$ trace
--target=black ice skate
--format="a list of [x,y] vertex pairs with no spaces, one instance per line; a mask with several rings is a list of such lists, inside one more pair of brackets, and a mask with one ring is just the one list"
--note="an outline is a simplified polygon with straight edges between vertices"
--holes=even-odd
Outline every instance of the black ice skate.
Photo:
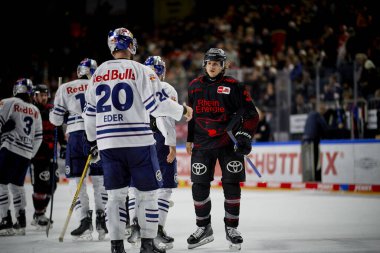
[[240,232],[238,232],[236,228],[232,227],[225,226],[226,236],[226,238],[229,242],[230,243],[229,248],[232,250],[240,250],[241,248],[241,243],[243,243],[243,239],[241,236]]
[[96,213],[96,229],[98,233],[98,240],[104,240],[105,236],[108,232],[108,230],[106,226],[105,218],[105,214],[103,210],[97,210]]
[[126,253],[125,249],[124,248],[123,240],[111,240],[111,253]]
[[140,253],[166,253],[166,252],[165,248],[159,246],[155,244],[153,239],[147,238],[141,238],[141,244]]
[[17,221],[13,226],[14,231],[16,235],[25,235],[26,221],[26,219],[25,210],[20,210],[19,212],[19,216],[17,217]]
[[15,234],[14,230],[13,229],[13,223],[11,213],[9,209],[7,212],[7,216],[3,218],[2,219],[0,225],[0,236],[11,236]]
[[140,242],[140,226],[139,226],[137,218],[134,218],[133,220],[133,224],[131,226],[131,234],[127,239],[128,242],[132,244],[132,245],[137,247]]
[[92,210],[89,210],[86,217],[82,219],[79,227],[71,232],[71,234],[74,238],[75,239],[79,239],[92,240],[93,225],[92,224]]
[[[49,220],[48,219],[45,215],[45,213],[41,213],[41,214],[38,213],[34,213],[32,223],[31,221],[31,225],[36,227],[38,231],[39,230],[45,230]],[[52,225],[53,221],[51,221],[50,224],[50,228],[52,228]]]
[[157,238],[156,236],[155,240],[157,243],[157,244],[161,243],[165,245],[165,249],[172,249],[173,247],[174,238],[171,237],[167,235],[165,230],[164,229],[162,225],[160,225],[159,224],[158,229]]
[[214,240],[212,226],[211,228],[211,224],[206,225],[208,226],[202,227],[198,227],[196,231],[187,239],[188,245],[188,249],[192,249],[208,243],[213,241]]

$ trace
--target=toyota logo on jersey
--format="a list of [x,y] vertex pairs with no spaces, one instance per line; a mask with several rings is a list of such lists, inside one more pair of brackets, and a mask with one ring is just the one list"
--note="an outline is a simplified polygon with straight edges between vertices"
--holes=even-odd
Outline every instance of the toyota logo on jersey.
[[222,86],[218,86],[217,91],[217,93],[222,94],[230,94],[230,90],[232,90],[228,87]]
[[239,161],[230,161],[227,165],[227,170],[232,173],[240,173],[238,172],[242,171],[243,167],[242,163]]
[[200,163],[195,163],[193,164],[192,165],[192,173],[195,175],[201,175],[205,174],[206,170],[207,172],[207,168],[204,164]]

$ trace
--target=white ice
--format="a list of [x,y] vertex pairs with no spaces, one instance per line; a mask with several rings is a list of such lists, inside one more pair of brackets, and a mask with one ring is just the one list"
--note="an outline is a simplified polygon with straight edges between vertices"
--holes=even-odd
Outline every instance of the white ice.
[[[241,252],[290,253],[304,252],[322,253],[355,252],[359,253],[371,252],[376,253],[380,252],[380,196],[376,195],[335,192],[263,190],[242,190],[240,224],[239,229],[244,239]],[[31,184],[26,184],[27,202],[27,225],[26,236],[0,237],[0,253],[110,253],[110,243],[108,238],[104,241],[98,241],[94,231],[94,241],[73,241],[69,232],[80,224],[73,213],[63,241],[59,242],[58,237],[61,232],[69,210],[75,191],[69,184],[60,184],[55,195],[53,216],[54,224],[47,239],[45,231],[37,231],[30,224],[33,213],[33,206],[31,197],[32,189]],[[186,238],[196,230],[195,216],[190,188],[177,188],[173,194],[174,206],[170,208],[166,228],[167,233],[175,238],[174,248],[167,252],[210,252],[229,252],[228,245],[225,236],[223,221],[224,214],[223,203],[223,192],[220,188],[211,190],[212,208],[212,223],[215,241],[195,249],[187,250]],[[127,252],[139,252],[139,248],[134,248],[125,240],[125,247]],[[92,188],[90,184],[88,190],[90,197],[90,202],[93,206]],[[51,213],[49,206],[47,214]]]

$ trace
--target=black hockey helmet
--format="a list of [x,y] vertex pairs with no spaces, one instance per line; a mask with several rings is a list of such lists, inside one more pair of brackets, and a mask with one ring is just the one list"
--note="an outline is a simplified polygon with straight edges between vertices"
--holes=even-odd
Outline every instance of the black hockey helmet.
[[33,91],[33,95],[40,93],[47,93],[49,98],[50,96],[50,92],[48,86],[44,84],[39,84],[35,86],[34,85]]
[[207,61],[220,61],[223,68],[225,68],[225,62],[227,58],[225,53],[224,50],[223,50],[219,48],[210,48],[206,53],[204,57],[203,63],[203,67],[205,67],[207,63]]

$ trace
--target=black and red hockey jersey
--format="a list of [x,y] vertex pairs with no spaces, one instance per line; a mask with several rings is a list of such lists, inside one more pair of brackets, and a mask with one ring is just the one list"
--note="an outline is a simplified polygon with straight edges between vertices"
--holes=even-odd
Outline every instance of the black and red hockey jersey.
[[213,149],[233,144],[225,130],[232,120],[239,116],[242,119],[239,125],[239,129],[248,133],[253,136],[256,130],[259,117],[255,106],[249,93],[242,84],[232,77],[228,76],[223,76],[215,81],[211,81],[207,76],[202,76],[191,81],[188,87],[188,103],[193,109],[193,118],[188,124],[188,142],[193,142],[193,149]]
[[[43,130],[43,140],[39,149],[35,157],[34,156],[34,160],[49,160],[53,158],[54,152],[54,130],[55,126],[49,121],[49,113],[50,111],[53,107],[53,105],[49,104],[44,105],[40,104],[35,104],[40,111],[42,120]],[[58,127],[58,142],[62,145],[66,145],[66,143],[62,127]]]

